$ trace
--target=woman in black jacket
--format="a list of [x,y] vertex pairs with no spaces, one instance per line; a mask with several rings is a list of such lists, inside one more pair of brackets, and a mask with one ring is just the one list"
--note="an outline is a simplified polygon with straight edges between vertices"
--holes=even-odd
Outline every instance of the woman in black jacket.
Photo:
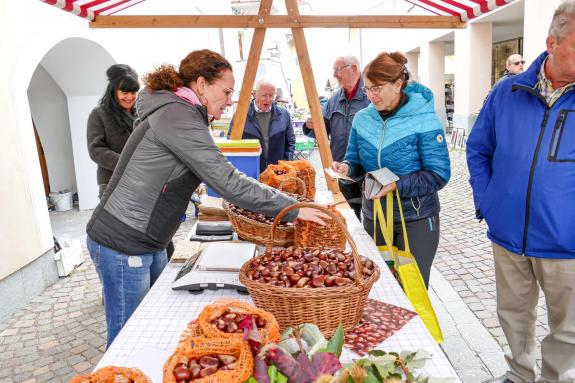
[[119,159],[121,152],[133,129],[135,110],[134,106],[140,86],[137,73],[132,68],[125,64],[114,64],[108,68],[106,72],[108,83],[106,90],[97,107],[93,109],[89,117],[87,127],[87,135],[88,149],[91,159],[98,164],[97,175],[97,180],[99,187],[99,198],[101,198]]

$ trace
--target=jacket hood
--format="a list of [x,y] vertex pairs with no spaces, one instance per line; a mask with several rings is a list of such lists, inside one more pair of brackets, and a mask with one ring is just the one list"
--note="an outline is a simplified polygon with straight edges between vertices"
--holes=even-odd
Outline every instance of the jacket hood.
[[[154,112],[167,104],[178,103],[191,107],[192,105],[174,94],[172,91],[167,90],[151,91],[144,87],[139,93],[136,102],[136,108],[138,119],[137,123],[141,122]],[[207,109],[203,106],[196,106],[206,117],[207,122]]]

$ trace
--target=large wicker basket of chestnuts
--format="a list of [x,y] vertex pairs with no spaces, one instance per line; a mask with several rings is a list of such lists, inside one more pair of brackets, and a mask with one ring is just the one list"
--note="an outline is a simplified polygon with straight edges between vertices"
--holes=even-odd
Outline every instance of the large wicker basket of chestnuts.
[[[244,264],[240,271],[240,280],[247,288],[256,306],[274,314],[282,329],[304,323],[315,323],[326,336],[331,336],[341,322],[345,332],[352,330],[359,322],[371,288],[379,277],[380,271],[376,264],[367,258],[361,257],[354,242],[342,221],[331,211],[321,206],[311,203],[298,203],[283,209],[275,218],[265,254],[254,258]],[[320,210],[328,215],[336,222],[350,244],[351,253],[340,249],[316,247],[273,249],[274,238],[278,222],[290,210],[301,207],[312,207]]]
[[[239,207],[224,200],[223,207],[227,214],[234,230],[242,239],[264,246],[268,243],[274,218],[250,211]],[[276,234],[274,240],[274,246],[291,246],[294,242],[294,237],[295,227],[293,223],[282,222],[276,225]],[[303,196],[295,194],[288,194],[299,201],[311,201]]]

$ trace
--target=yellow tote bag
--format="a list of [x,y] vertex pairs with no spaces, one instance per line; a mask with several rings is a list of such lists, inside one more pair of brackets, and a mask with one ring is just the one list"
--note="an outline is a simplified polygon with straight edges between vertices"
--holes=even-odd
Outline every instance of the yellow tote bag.
[[377,220],[379,221],[380,229],[383,234],[386,245],[378,247],[381,252],[387,252],[392,259],[395,265],[395,269],[399,277],[400,283],[409,300],[438,344],[443,343],[443,336],[434,310],[429,299],[427,290],[416,261],[410,250],[402,207],[398,191],[395,191],[400,214],[405,246],[405,250],[400,250],[396,247],[392,246],[393,232],[393,193],[388,193],[386,197],[386,204],[387,220],[384,216],[381,204],[380,199],[374,200],[374,242],[376,237]]

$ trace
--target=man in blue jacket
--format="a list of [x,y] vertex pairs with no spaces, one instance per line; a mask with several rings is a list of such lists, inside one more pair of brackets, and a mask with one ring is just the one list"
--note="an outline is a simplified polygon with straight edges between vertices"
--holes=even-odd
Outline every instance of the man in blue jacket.
[[535,368],[536,357],[535,346],[536,313],[540,286],[544,293],[548,311],[549,334],[542,340],[542,361],[541,376],[536,382],[575,382],[575,48],[575,0],[563,2],[555,12],[546,42],[547,48],[525,72],[506,79],[495,87],[484,105],[467,142],[467,159],[477,216],[486,220],[488,227],[488,237],[493,243],[497,293],[497,309],[499,320],[510,347],[510,354],[505,356],[510,368],[505,376],[494,381],[519,383],[536,381]]
[[[323,115],[327,133],[330,138],[330,145],[333,161],[342,162],[347,148],[353,119],[356,113],[370,104],[366,95],[361,90],[363,83],[361,76],[361,70],[358,58],[354,56],[343,56],[336,59],[333,66],[333,75],[339,83],[340,89],[333,94],[322,108]],[[358,218],[361,219],[362,179],[358,182],[352,183],[344,181],[339,181],[339,188]],[[309,136],[315,137],[313,124],[310,117],[303,126],[304,133]]]
[[[292,160],[294,153],[296,140],[290,114],[288,110],[278,105],[274,100],[275,98],[276,88],[272,81],[265,79],[260,79],[256,82],[253,94],[254,98],[250,105],[242,137],[244,139],[259,139],[262,150],[260,158],[260,174],[270,164],[277,164],[279,160]],[[233,118],[228,133],[228,139],[232,134]]]

